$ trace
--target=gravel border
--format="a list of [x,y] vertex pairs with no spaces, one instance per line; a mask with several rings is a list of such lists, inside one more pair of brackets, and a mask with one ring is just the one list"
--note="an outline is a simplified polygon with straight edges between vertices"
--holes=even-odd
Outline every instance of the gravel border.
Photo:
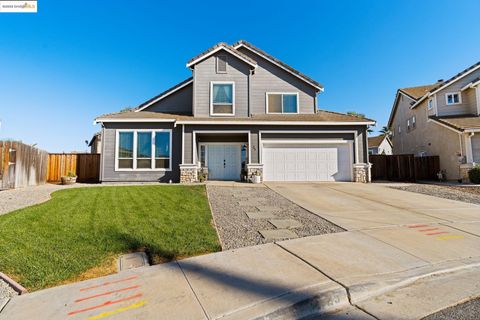
[[[345,230],[322,218],[300,207],[267,187],[237,187],[207,186],[208,197],[210,203],[215,224],[224,250],[256,245],[274,241],[267,241],[260,235],[258,231],[263,230],[272,230],[277,229],[266,219],[248,219],[246,212],[256,211],[256,199],[258,199],[262,206],[273,206],[279,209],[274,212],[276,219],[295,219],[301,223],[303,227],[291,229],[300,237],[302,237],[332,233],[341,232]],[[238,201],[252,201],[252,205],[248,206],[241,206]]]
[[11,298],[12,297],[18,295],[18,293],[10,287],[10,285],[1,279],[0,280],[0,301],[3,299]]
[[[473,190],[465,191],[461,189],[466,187],[455,187],[434,185],[424,184],[412,184],[407,186],[390,186],[390,188],[406,191],[424,194],[446,199],[455,200],[475,204],[480,204],[480,194],[476,194],[470,191]],[[473,187],[467,187],[469,188],[475,188]]]

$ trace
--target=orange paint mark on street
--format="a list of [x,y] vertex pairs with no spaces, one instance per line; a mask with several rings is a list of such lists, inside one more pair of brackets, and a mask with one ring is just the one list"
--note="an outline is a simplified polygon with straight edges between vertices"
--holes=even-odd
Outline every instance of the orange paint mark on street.
[[111,305],[130,300],[141,297],[144,295],[141,293],[134,295],[124,298],[121,299],[108,301],[98,305],[82,309],[72,311],[68,313],[69,316],[88,311],[100,308]]
[[140,285],[135,285],[133,286],[124,288],[116,290],[106,292],[90,296],[75,300],[74,302],[76,303],[91,299],[116,293],[125,291],[132,290],[136,289],[140,287]]
[[433,228],[425,229],[417,230],[420,232],[425,232],[430,231],[439,230],[438,226],[437,228]]
[[101,287],[106,286],[108,285],[117,283],[132,280],[138,278],[138,276],[136,275],[129,277],[113,281],[105,282],[101,284],[88,287],[80,289],[80,291],[86,291],[92,289]]
[[428,225],[411,225],[413,226],[408,226],[408,228],[419,228],[428,227]]
[[443,231],[439,232],[428,233],[425,235],[430,235],[428,236],[434,235],[447,234],[450,232]]

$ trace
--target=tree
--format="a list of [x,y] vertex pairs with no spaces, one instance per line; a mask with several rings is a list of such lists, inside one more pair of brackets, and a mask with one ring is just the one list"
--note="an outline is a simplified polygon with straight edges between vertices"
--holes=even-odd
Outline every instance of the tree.
[[[356,111],[347,111],[347,115],[355,116],[361,118],[366,118],[365,114],[354,112]],[[369,134],[374,132],[369,126],[367,130],[367,131]]]
[[383,135],[388,136],[390,139],[392,136],[392,132],[387,126],[383,126],[381,130],[379,132]]

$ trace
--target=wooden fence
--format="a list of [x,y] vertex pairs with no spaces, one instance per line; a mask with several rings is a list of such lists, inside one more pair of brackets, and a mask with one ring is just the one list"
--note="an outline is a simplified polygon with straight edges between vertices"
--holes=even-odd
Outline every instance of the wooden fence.
[[372,180],[408,181],[410,182],[414,182],[418,180],[437,180],[437,174],[440,170],[440,162],[438,156],[417,157],[411,154],[406,155],[370,155],[369,159],[372,164],[371,172],[372,176]]
[[0,189],[5,189],[20,188],[28,186],[43,184],[46,182],[47,175],[48,153],[44,151],[23,143],[14,141],[0,141]]
[[47,182],[61,182],[61,176],[65,176],[71,173],[77,174],[77,182],[85,182],[92,183],[99,182],[100,170],[100,154],[91,154],[87,153],[79,154],[66,154],[64,153],[60,154],[49,154]]

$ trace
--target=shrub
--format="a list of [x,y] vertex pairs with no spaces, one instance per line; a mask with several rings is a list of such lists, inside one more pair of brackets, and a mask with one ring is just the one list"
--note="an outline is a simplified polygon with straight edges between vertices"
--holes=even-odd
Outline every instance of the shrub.
[[470,182],[476,184],[480,184],[480,165],[476,165],[475,167],[470,170],[469,170],[468,174],[469,176]]

